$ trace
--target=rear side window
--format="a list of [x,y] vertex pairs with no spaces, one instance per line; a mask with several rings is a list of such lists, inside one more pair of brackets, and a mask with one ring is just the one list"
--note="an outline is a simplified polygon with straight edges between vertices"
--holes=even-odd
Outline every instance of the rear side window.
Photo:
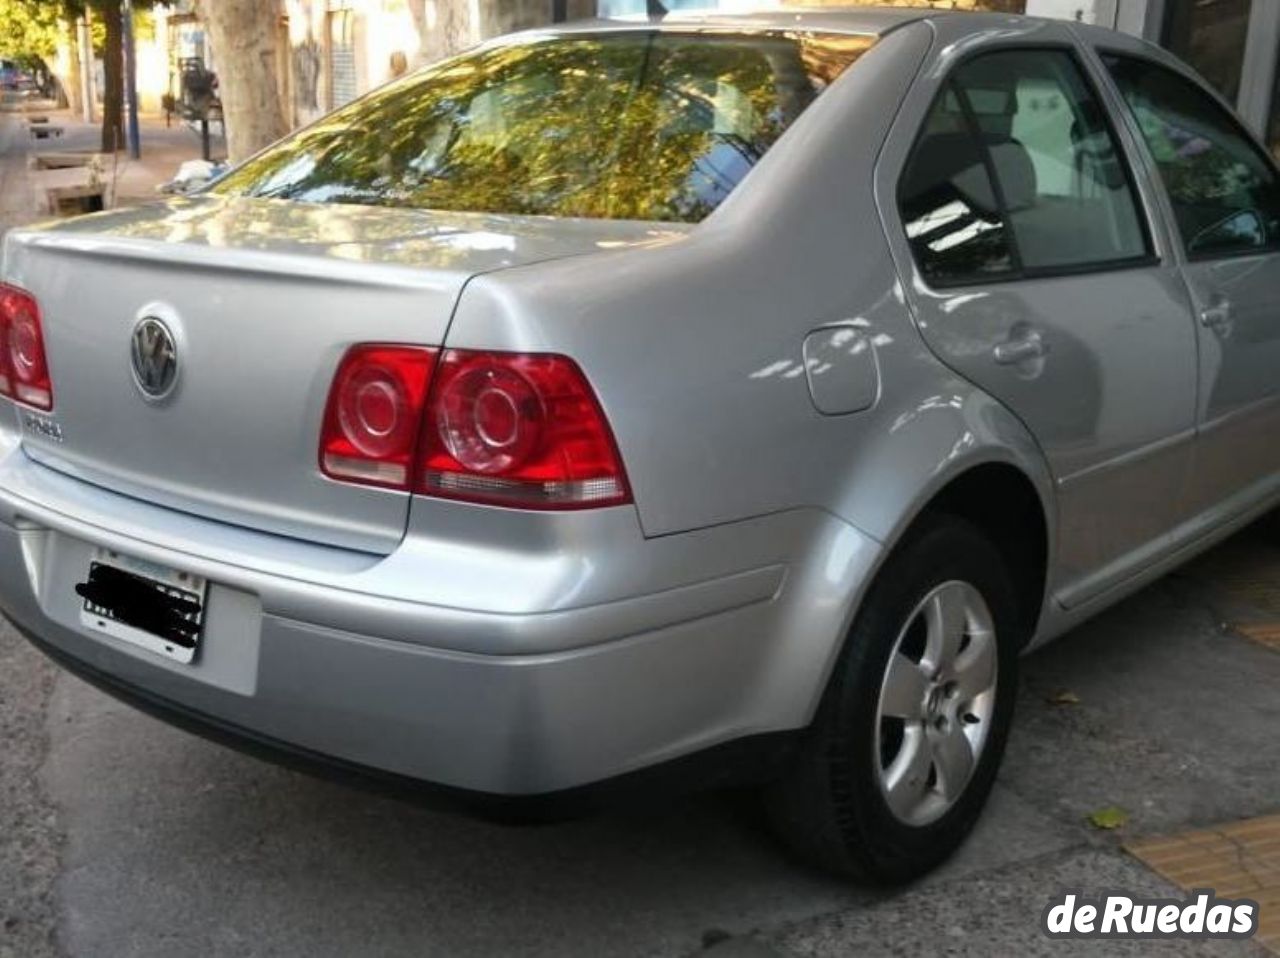
[[900,212],[917,262],[926,279],[934,285],[962,284],[1014,275],[1016,263],[1006,218],[991,181],[988,162],[967,121],[957,91],[949,84],[933,107],[907,166],[900,187]]
[[900,188],[901,210],[918,264],[929,281],[942,285],[981,282],[984,278],[1041,275],[1130,264],[1150,257],[1150,247],[1131,177],[1103,111],[1071,55],[1059,50],[1010,50],[978,56],[958,68],[935,103],[906,168]]
[[1203,258],[1237,254],[1280,245],[1280,193],[1274,166],[1227,111],[1195,83],[1164,67],[1137,58],[1109,55],[1104,59],[1124,99],[1131,109],[1165,185],[1188,255]]

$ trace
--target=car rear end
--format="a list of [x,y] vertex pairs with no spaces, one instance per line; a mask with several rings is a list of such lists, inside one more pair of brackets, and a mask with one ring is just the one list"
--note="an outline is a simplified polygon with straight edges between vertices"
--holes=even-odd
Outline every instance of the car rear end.
[[[146,236],[151,225],[126,214],[60,230],[11,234],[0,295],[0,332],[6,345],[0,390],[7,397],[0,464],[0,605],[41,647],[110,688],[277,746],[465,789],[500,794],[550,791],[623,770],[620,764],[660,744],[647,704],[620,696],[641,673],[650,680],[682,660],[646,642],[603,654],[601,643],[664,629],[777,588],[774,572],[754,580],[701,583],[670,606],[653,598],[684,579],[682,550],[646,549],[622,461],[596,392],[572,358],[555,354],[442,348],[455,301],[468,276],[488,268],[486,253],[461,268],[352,264],[311,249],[164,244]],[[166,230],[178,219],[206,241],[238,200],[175,201],[163,214]],[[617,224],[588,228],[578,244],[674,241],[679,233]],[[551,256],[534,231],[504,246],[503,256]],[[421,219],[398,215],[397,243]],[[349,235],[368,213],[347,210]],[[257,210],[257,227],[276,210]]]
[[[391,137],[364,156],[348,145],[351,122],[323,121],[280,155],[268,152],[204,196],[12,233],[6,239],[0,307],[0,607],[41,649],[101,686],[170,717],[281,753],[502,798],[558,793],[802,722],[775,689],[799,673],[811,687],[827,661],[786,662],[778,637],[800,628],[811,600],[838,619],[846,598],[828,557],[842,556],[842,574],[860,575],[874,560],[874,544],[819,509],[789,510],[647,535],[628,471],[672,423],[621,444],[612,427],[624,395],[574,354],[585,318],[607,312],[607,302],[565,296],[552,326],[510,304],[482,344],[453,328],[475,279],[579,260],[598,275],[626,276],[646,257],[678,257],[705,217],[784,130],[776,107],[758,145],[733,126],[749,107],[731,82],[773,90],[779,66],[747,45],[710,57],[716,80],[692,111],[696,128],[676,124],[660,139],[622,124],[614,142],[654,142],[677,155],[697,143],[699,159],[662,190],[658,166],[636,162],[622,180],[583,192],[590,170],[552,178],[513,121],[482,129],[497,107],[486,103],[440,135],[368,120],[384,99],[354,117]],[[660,49],[652,38],[623,50],[588,50],[607,77],[693,62],[679,41]],[[805,56],[823,86],[871,44],[855,36]],[[404,177],[397,183],[378,162],[404,148]],[[512,95],[544,97],[539,85],[522,83]],[[522,209],[513,212],[511,182],[522,182]]]

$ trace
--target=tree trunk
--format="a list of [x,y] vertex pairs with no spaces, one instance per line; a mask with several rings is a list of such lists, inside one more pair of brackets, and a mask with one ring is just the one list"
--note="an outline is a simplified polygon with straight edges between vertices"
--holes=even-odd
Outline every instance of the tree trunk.
[[60,20],[60,29],[62,33],[59,54],[66,56],[65,69],[60,79],[73,117],[81,117],[83,113],[83,92],[80,49],[77,23],[73,16],[67,15]]
[[[480,4],[481,20],[481,33],[484,39],[516,31],[542,26],[551,22],[553,4],[545,0],[489,0]],[[570,5],[566,2],[566,15]]]
[[[472,24],[470,0],[407,0],[419,38],[419,47],[414,59],[415,66],[445,58],[461,51],[477,41],[512,31],[545,25],[551,22],[553,5],[549,0],[481,0],[477,6],[480,22]],[[596,0],[565,0],[565,12],[568,20],[589,18],[595,14]]]
[[426,0],[408,0],[408,5],[417,35],[418,43],[417,47],[410,59],[411,66],[416,67],[428,62],[428,51],[429,25],[427,19]]
[[120,0],[101,0],[98,11],[105,27],[102,152],[113,153],[125,146],[124,117],[123,40]]
[[419,37],[419,49],[414,66],[444,59],[470,46],[477,37],[478,32],[471,22],[468,0],[409,0],[409,5]]
[[281,104],[281,80],[278,74],[277,42],[281,12],[279,0],[197,0],[197,8],[208,30],[227,133],[228,159],[238,163],[286,134],[290,128]]

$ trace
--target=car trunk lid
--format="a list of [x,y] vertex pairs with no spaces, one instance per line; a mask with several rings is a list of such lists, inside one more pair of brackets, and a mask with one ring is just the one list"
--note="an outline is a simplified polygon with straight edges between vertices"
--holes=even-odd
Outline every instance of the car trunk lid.
[[[183,511],[307,540],[374,552],[390,552],[404,534],[409,496],[401,492],[336,482],[321,475],[316,457],[324,409],[333,374],[344,351],[357,341],[442,345],[459,295],[468,279],[479,273],[660,238],[661,229],[636,223],[558,220],[311,204],[201,196],[9,234],[3,273],[8,280],[32,292],[40,303],[56,401],[51,417],[24,413],[23,446],[32,459],[97,485]],[[171,393],[149,398],[131,356],[135,330],[148,318],[161,320],[177,345],[177,377]]]

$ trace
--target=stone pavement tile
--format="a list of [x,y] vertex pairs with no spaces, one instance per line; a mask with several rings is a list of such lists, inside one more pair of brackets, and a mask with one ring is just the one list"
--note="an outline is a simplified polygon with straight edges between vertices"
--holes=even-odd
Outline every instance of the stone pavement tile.
[[1083,848],[936,886],[920,886],[879,903],[792,925],[762,940],[787,958],[876,958],[880,956],[950,956],[954,958],[1009,956],[1032,958],[1067,955],[1112,956],[1258,956],[1266,953],[1257,942],[1220,940],[1049,940],[1040,929],[1045,907],[1068,889],[1081,890],[1087,896],[1118,891],[1140,897],[1182,897],[1164,880],[1114,848]]
[[[25,167],[25,158],[29,149],[44,152],[100,152],[101,133],[99,125],[82,123],[65,111],[48,111],[51,122],[63,128],[63,135],[57,139],[28,141],[25,121],[18,113],[0,115],[0,161],[11,171],[0,190],[0,229],[25,223],[44,215],[36,212],[38,199],[34,196]],[[117,207],[158,199],[157,187],[173,177],[182,163],[200,157],[199,137],[181,122],[167,127],[161,117],[143,116],[141,128],[141,159],[134,160],[124,151],[104,157],[103,176],[113,185]],[[215,136],[214,154],[217,158],[225,152],[220,138]]]
[[1186,890],[1212,889],[1222,898],[1250,898],[1260,904],[1259,940],[1280,955],[1280,815],[1270,815],[1162,837],[1145,838],[1127,844],[1127,850],[1164,877]]
[[1251,624],[1235,626],[1236,630],[1248,638],[1272,649],[1280,652],[1280,624]]

